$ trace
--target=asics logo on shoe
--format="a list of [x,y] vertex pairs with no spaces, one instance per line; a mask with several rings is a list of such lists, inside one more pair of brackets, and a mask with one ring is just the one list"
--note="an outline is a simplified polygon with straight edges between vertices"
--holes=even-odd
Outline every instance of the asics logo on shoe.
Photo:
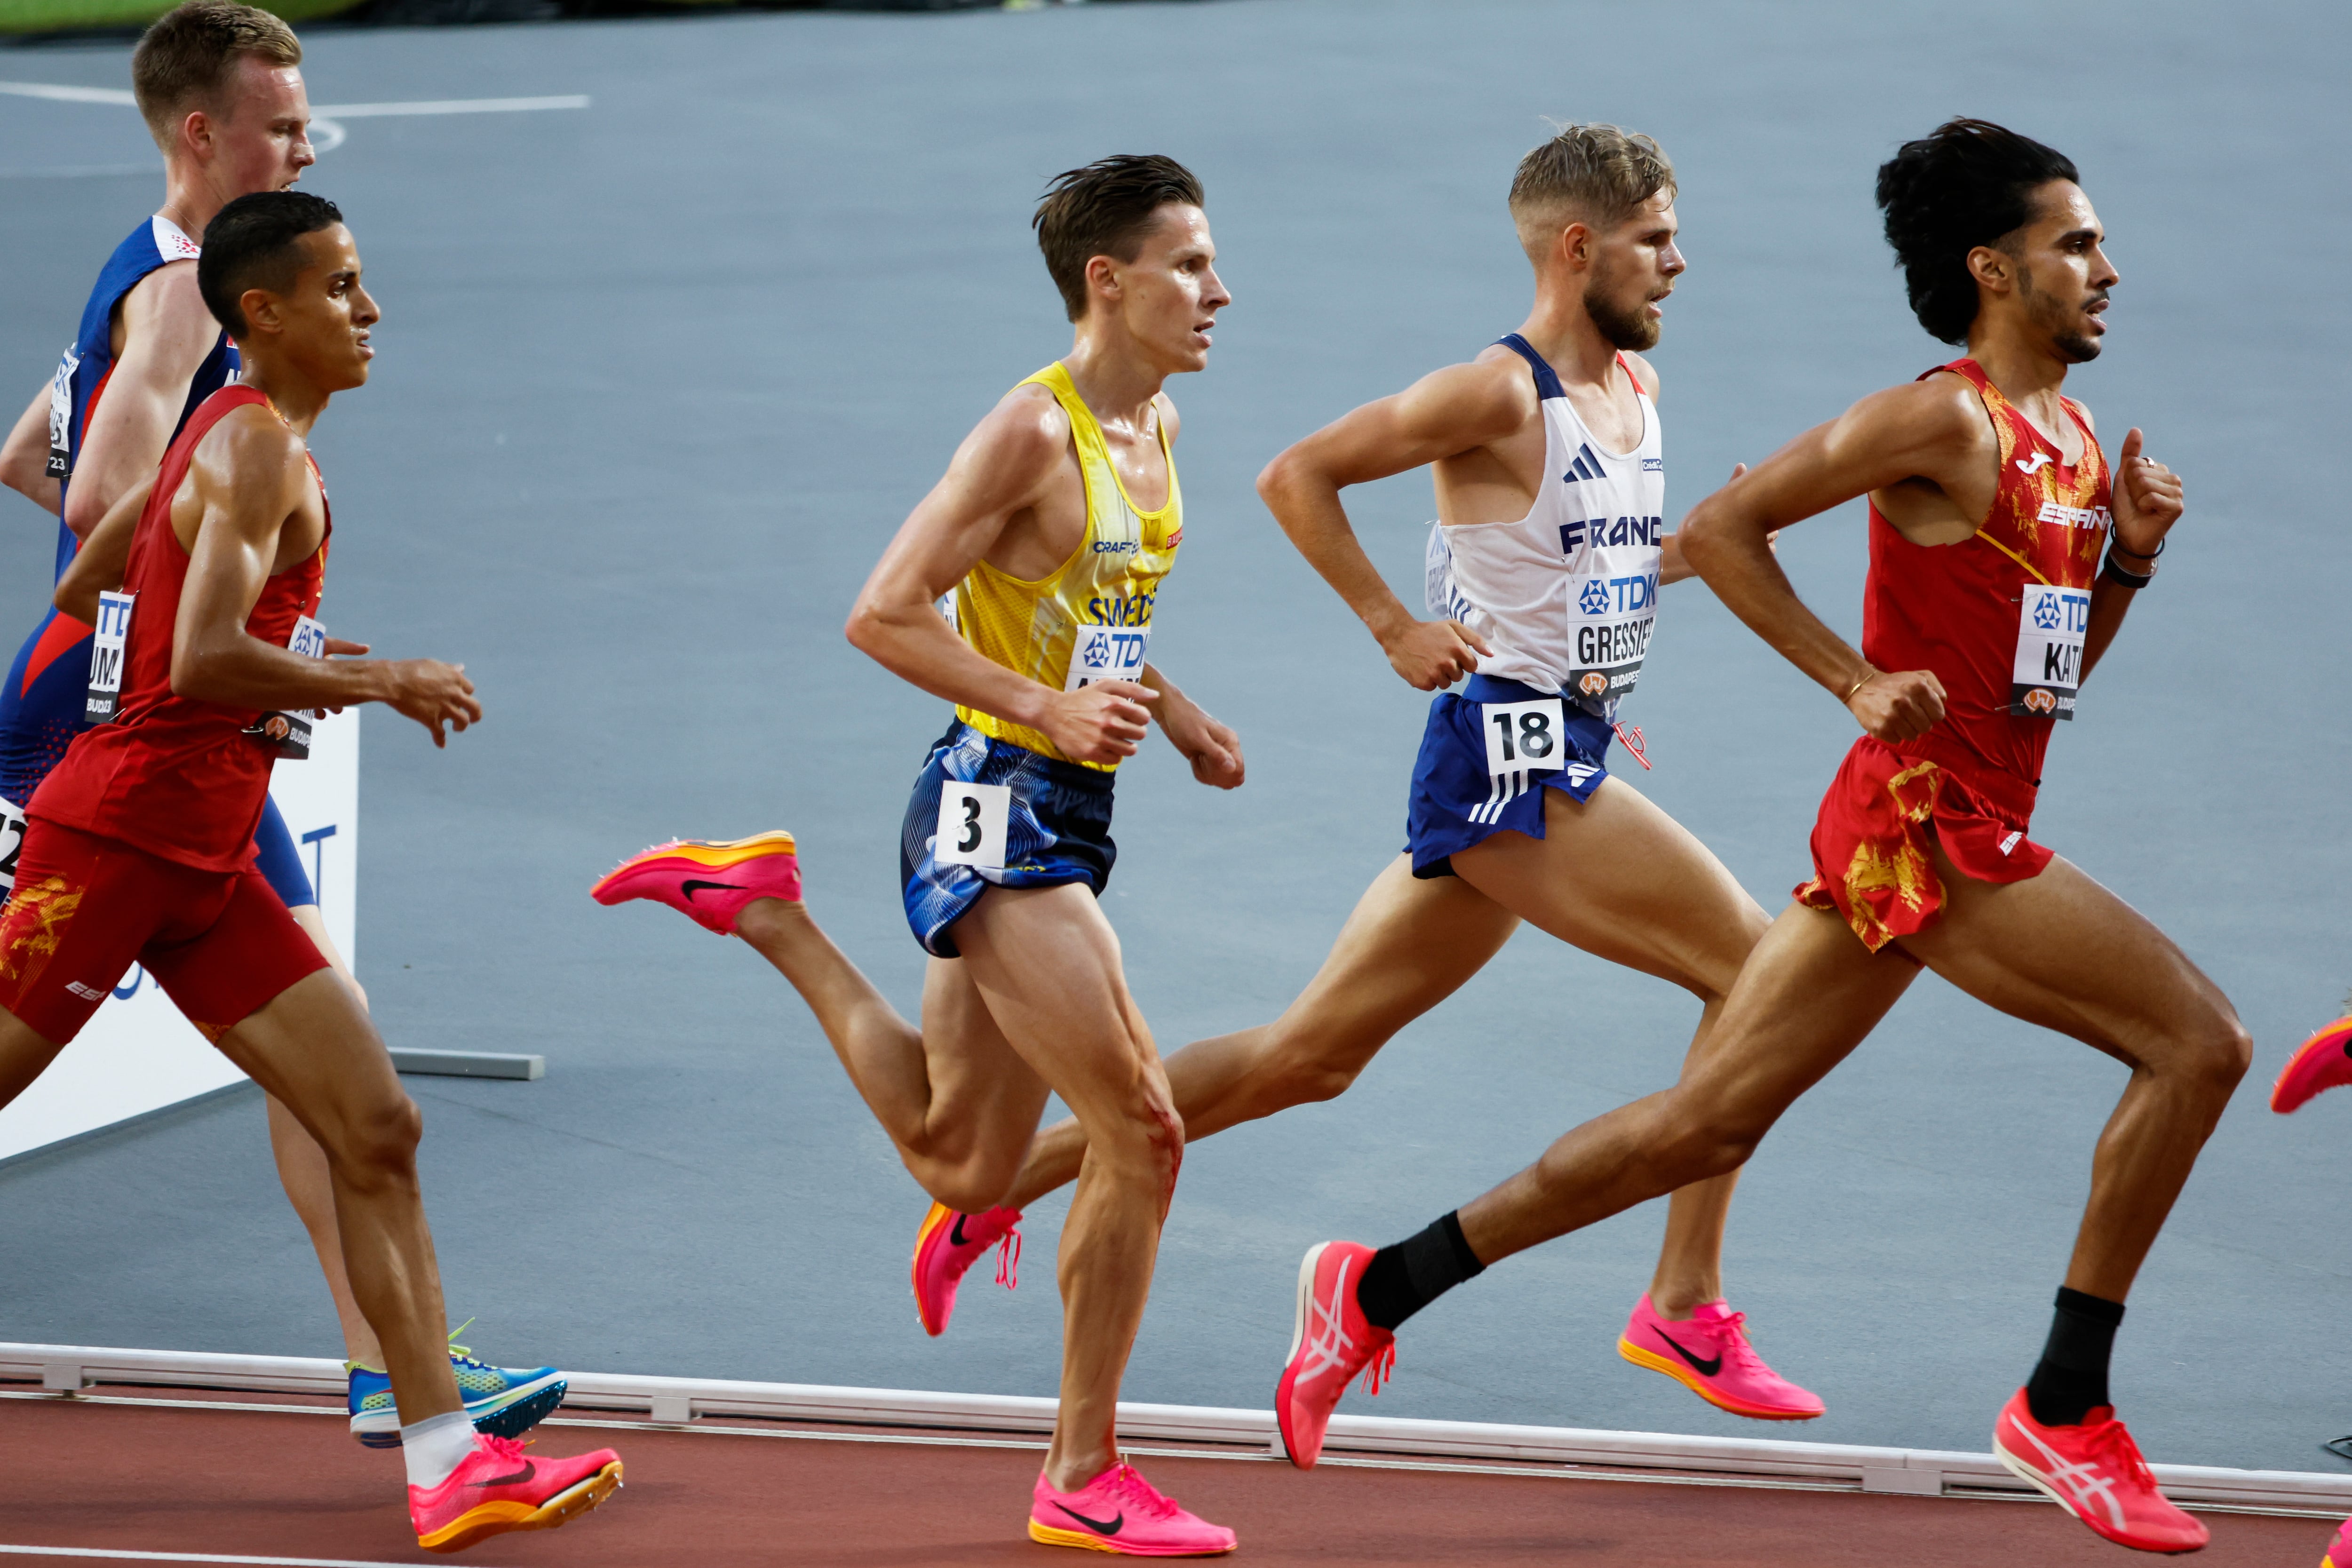
[[507,1485],[526,1483],[535,1476],[535,1463],[525,1459],[520,1469],[509,1475],[488,1479],[468,1484],[480,1489]]
[[2087,1510],[2094,1498],[2103,1505],[2113,1526],[2121,1531],[2126,1523],[2123,1510],[2114,1496],[2115,1479],[2101,1474],[2095,1463],[2069,1461],[2011,1415],[2010,1424],[2039,1450],[2052,1468],[2044,1474],[2047,1480],[2070,1491],[2078,1509]]
[[1694,1355],[1661,1329],[1653,1331],[1687,1363],[1702,1376],[1714,1377],[1719,1373],[1724,1357],[1719,1353],[1713,1358],[1704,1359]]
[[693,899],[697,889],[744,890],[740,885],[730,884],[708,880],[688,879],[681,883],[681,890],[690,902]]
[[1310,1357],[1308,1366],[1299,1373],[1295,1382],[1307,1383],[1343,1364],[1343,1352],[1355,1343],[1342,1328],[1346,1293],[1349,1287],[1348,1264],[1342,1263],[1336,1276],[1328,1302],[1310,1300],[1309,1308],[1312,1322],[1307,1350]]
[[1055,1506],[1070,1518],[1103,1535],[1116,1535],[1123,1526],[1124,1520],[1123,1510],[1108,1522],[1090,1518],[1057,1502]]

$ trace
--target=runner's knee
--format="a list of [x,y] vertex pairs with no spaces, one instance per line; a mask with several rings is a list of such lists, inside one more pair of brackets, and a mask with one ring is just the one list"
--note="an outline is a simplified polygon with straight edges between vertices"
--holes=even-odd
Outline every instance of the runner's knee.
[[2232,1093],[2252,1063],[2253,1047],[2251,1036],[2232,1011],[2224,1005],[2205,1020],[2190,1037],[2188,1049],[2181,1054],[2182,1068],[2199,1085],[2223,1100]]
[[1656,1146],[1679,1185],[1727,1173],[1743,1166],[1769,1131],[1769,1121],[1700,1094],[1681,1090],[1670,1091],[1659,1113],[1664,1124]]
[[1261,1100],[1268,1111],[1297,1104],[1332,1100],[1347,1090],[1360,1075],[1363,1063],[1335,1058],[1321,1041],[1284,1038],[1277,1043],[1264,1062]]
[[387,1178],[405,1178],[414,1174],[416,1151],[423,1131],[421,1112],[412,1099],[403,1092],[354,1110],[322,1145],[345,1179],[362,1183]]

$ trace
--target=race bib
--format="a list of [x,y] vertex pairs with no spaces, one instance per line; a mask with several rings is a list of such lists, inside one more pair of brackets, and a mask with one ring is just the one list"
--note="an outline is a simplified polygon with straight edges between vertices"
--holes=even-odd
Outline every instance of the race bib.
[[1148,626],[1077,626],[1064,690],[1075,690],[1099,679],[1116,679],[1141,682],[1150,630]]
[[1614,575],[1580,574],[1570,583],[1570,667],[1564,688],[1570,697],[1590,711],[1604,716],[1607,706],[1632,692],[1637,681],[1654,623],[1658,582],[1655,565],[1645,571]]
[[1556,697],[1538,700],[1480,704],[1489,777],[1500,778],[1519,773],[1562,770],[1568,761],[1563,700]]
[[136,595],[101,590],[94,634],[84,719],[89,725],[112,722],[119,709],[128,625]]
[[18,859],[28,825],[23,810],[5,798],[0,798],[0,903],[5,903],[13,888]]
[[2010,712],[2017,716],[2071,720],[2074,715],[2091,599],[2090,590],[2027,583],[2022,590]]
[[[294,761],[309,759],[314,720],[325,717],[323,710],[266,712],[243,731],[261,741],[278,759]],[[326,658],[327,635],[322,624],[307,616],[299,616],[287,645],[289,651],[310,658]]]
[[1002,870],[1004,862],[1011,790],[1009,786],[963,783],[949,779],[943,783],[932,858],[936,863],[970,865],[982,870]]
[[72,405],[72,380],[80,362],[70,344],[63,354],[51,385],[48,414],[49,451],[44,474],[50,478],[63,479],[70,477],[70,437]]

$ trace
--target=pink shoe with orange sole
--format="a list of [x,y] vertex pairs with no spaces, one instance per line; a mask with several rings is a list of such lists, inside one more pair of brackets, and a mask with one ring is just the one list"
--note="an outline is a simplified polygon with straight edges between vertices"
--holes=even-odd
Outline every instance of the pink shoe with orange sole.
[[1074,1493],[1058,1492],[1041,1473],[1034,1486],[1028,1531],[1034,1542],[1119,1554],[1151,1556],[1192,1556],[1221,1554],[1234,1551],[1237,1541],[1234,1531],[1202,1521],[1154,1488],[1122,1459]]
[[964,1213],[934,1202],[919,1230],[911,1266],[912,1283],[920,1323],[929,1336],[943,1335],[953,1311],[960,1283],[967,1271],[992,1246],[999,1248],[997,1282],[1008,1289],[1016,1289],[1021,1243],[1019,1211],[1000,1207],[978,1213]]
[[2352,1081],[2352,1015],[2326,1026],[2305,1041],[2281,1072],[2271,1096],[2271,1108],[2278,1113],[2290,1113],[2321,1092]]
[[1633,1310],[1617,1347],[1622,1359],[1675,1379],[1711,1404],[1737,1415],[1763,1420],[1807,1420],[1822,1416],[1826,1407],[1819,1397],[1777,1373],[1753,1349],[1745,1330],[1745,1317],[1720,1300],[1701,1304],[1686,1321],[1663,1319],[1645,1293]]
[[478,1435],[474,1449],[437,1488],[408,1488],[412,1522],[420,1548],[438,1552],[457,1552],[489,1536],[510,1531],[552,1529],[597,1506],[622,1487],[623,1467],[618,1455],[609,1448],[562,1458],[531,1457],[521,1441]]
[[796,902],[803,896],[794,837],[781,829],[733,841],[675,840],[654,846],[625,860],[592,887],[592,898],[608,906],[640,898],[666,903],[717,934],[734,935],[736,919],[748,904],[764,897]]

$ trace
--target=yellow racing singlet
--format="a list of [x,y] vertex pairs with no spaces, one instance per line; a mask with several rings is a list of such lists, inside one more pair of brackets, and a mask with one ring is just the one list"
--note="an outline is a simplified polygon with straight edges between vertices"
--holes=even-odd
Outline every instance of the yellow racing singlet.
[[[1147,511],[1132,504],[1119,479],[1098,424],[1076,390],[1067,371],[1058,361],[1023,381],[1049,389],[1069,418],[1087,500],[1087,529],[1074,553],[1048,576],[1033,582],[1016,579],[981,562],[954,592],[955,625],[963,640],[989,660],[1054,689],[1067,690],[1098,679],[1140,679],[1156,592],[1172,565],[1182,533],[1181,493],[1163,420],[1159,437],[1168,470],[1169,494],[1162,508]],[[1045,755],[1068,761],[1042,732],[959,705],[957,717],[983,734]],[[1107,773],[1117,764],[1087,764]]]

